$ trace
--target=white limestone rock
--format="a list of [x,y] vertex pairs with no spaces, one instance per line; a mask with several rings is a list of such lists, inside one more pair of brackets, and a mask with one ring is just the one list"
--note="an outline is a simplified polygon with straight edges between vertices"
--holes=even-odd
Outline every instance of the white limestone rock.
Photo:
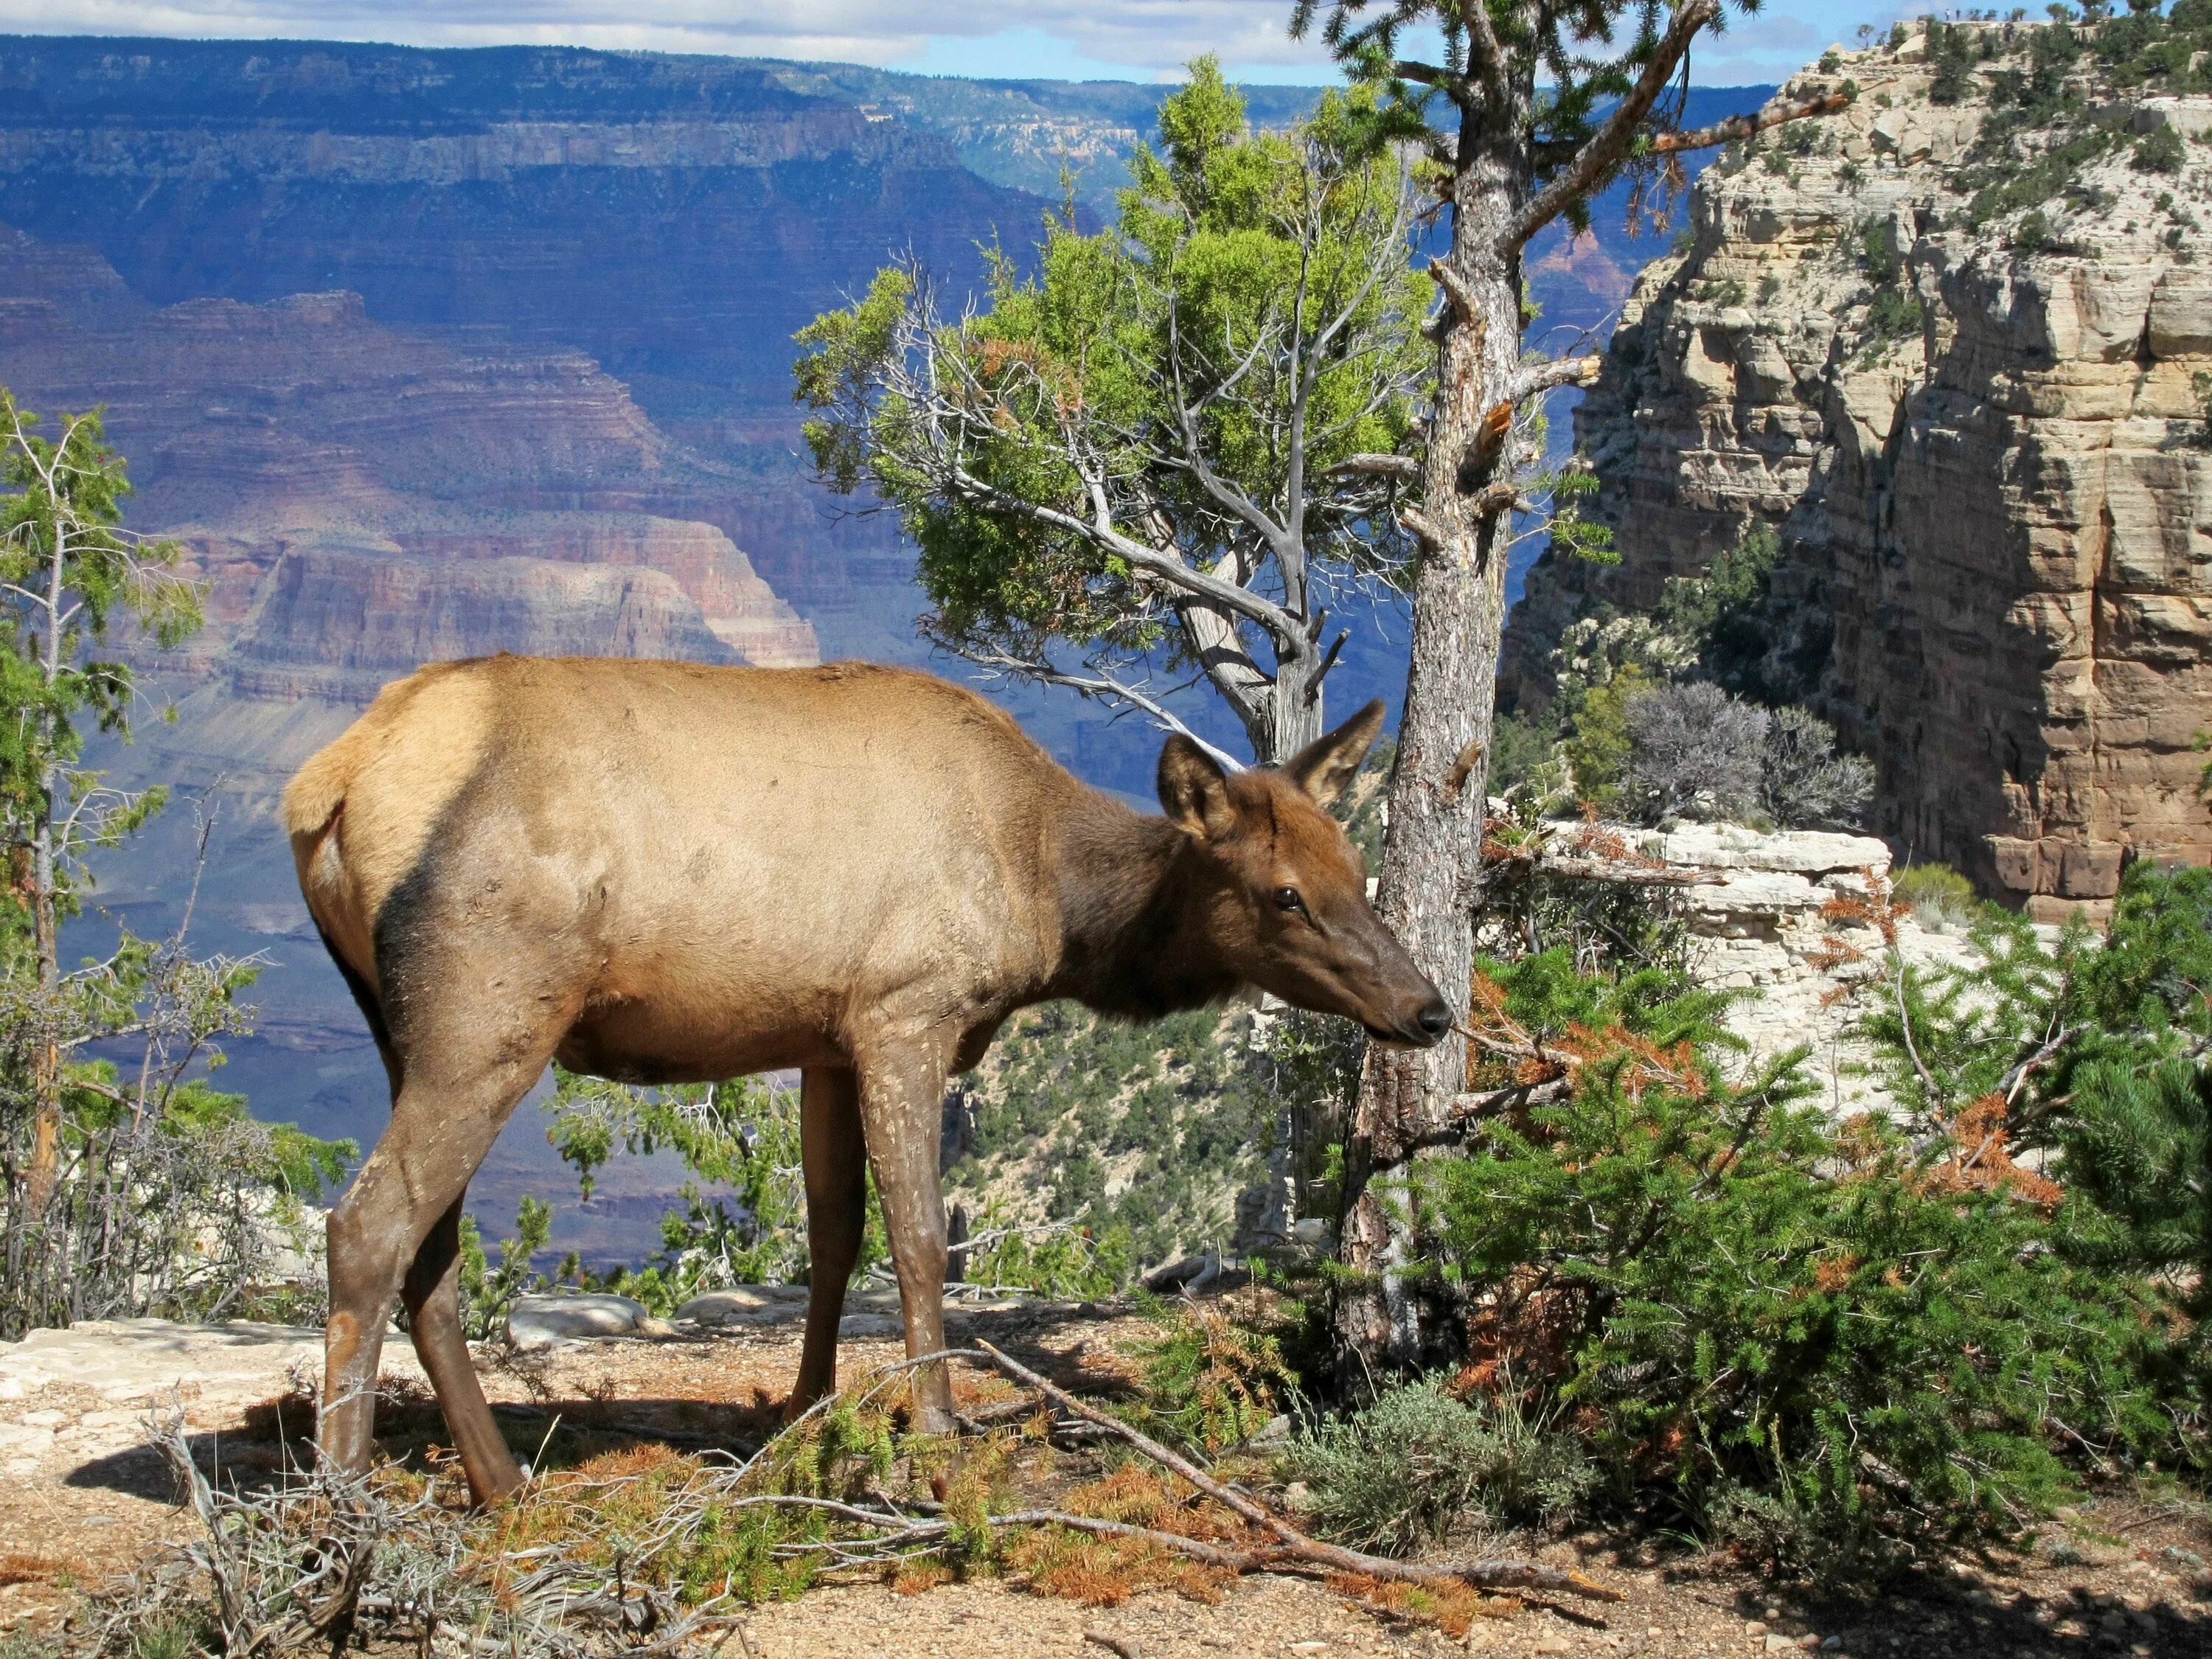
[[672,1325],[651,1315],[641,1303],[619,1295],[592,1294],[519,1297],[510,1310],[505,1324],[507,1345],[519,1351],[534,1351],[583,1340],[665,1337],[675,1334]]
[[769,1326],[803,1320],[810,1291],[803,1285],[747,1285],[706,1293],[691,1298],[677,1310],[674,1317],[677,1323],[690,1323],[710,1329]]

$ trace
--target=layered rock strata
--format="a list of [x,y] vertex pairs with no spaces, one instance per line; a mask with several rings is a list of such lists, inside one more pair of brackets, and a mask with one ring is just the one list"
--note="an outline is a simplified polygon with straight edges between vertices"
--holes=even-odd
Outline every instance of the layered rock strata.
[[470,349],[374,325],[351,293],[297,295],[258,307],[211,298],[157,309],[136,300],[100,258],[0,229],[0,377],[27,407],[50,411],[106,405],[109,437],[131,462],[135,526],[181,539],[206,590],[211,626],[191,644],[188,663],[248,696],[360,702],[425,660],[498,651],[627,654],[782,665],[817,659],[811,628],[763,580],[723,531],[686,513],[738,485],[664,436],[617,382],[578,353]]
[[[1623,311],[1601,381],[1577,413],[1578,444],[1595,464],[1622,561],[1612,568],[1547,556],[1510,629],[1508,695],[1541,704],[1548,648],[1577,615],[1654,608],[1671,577],[1698,574],[1754,524],[1776,527],[1784,549],[1769,603],[1768,682],[1814,705],[1879,767],[1879,830],[1902,853],[1957,865],[1990,892],[2043,916],[2106,907],[2128,859],[2212,860],[2212,831],[2191,743],[2212,724],[2212,435],[2203,377],[2212,369],[2212,269],[2197,264],[2200,216],[2212,211],[2212,97],[2151,94],[2100,103],[2085,56],[2075,79],[2103,147],[2072,166],[2039,205],[1984,195],[2050,158],[2063,134],[2020,129],[1984,145],[1989,78],[2023,60],[2033,28],[1985,25],[1993,57],[1955,105],[1933,103],[1923,42],[1844,55],[1784,89],[1796,96],[1854,80],[1858,95],[1844,115],[1706,170],[1693,191],[1686,243],[1646,270]],[[2179,149],[2153,166],[2142,139]]]

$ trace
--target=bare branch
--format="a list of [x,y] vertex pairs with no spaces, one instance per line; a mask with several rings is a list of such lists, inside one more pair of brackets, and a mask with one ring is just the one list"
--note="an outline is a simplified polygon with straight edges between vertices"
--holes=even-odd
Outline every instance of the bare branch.
[[1434,88],[1443,92],[1457,105],[1464,108],[1474,104],[1474,86],[1463,76],[1455,75],[1440,66],[1413,59],[1400,59],[1391,64],[1391,72],[1396,78]]
[[1281,607],[1244,587],[1220,580],[1191,566],[1177,554],[1164,551],[1063,511],[996,489],[956,465],[949,472],[947,484],[972,505],[1073,532],[1171,586],[1211,600],[1248,617],[1279,638],[1296,639],[1298,620]]
[[1471,0],[1460,8],[1460,17],[1466,28],[1470,57],[1492,106],[1502,111],[1511,104],[1506,75],[1506,55],[1494,29],[1486,0]]
[[1606,361],[1601,354],[1580,357],[1559,359],[1524,367],[1515,379],[1507,398],[1515,404],[1559,387],[1589,384],[1597,379]]
[[1273,1535],[1282,1559],[1278,1564],[1431,1585],[1455,1583],[1486,1589],[1542,1589],[1610,1602],[1622,1598],[1579,1573],[1526,1561],[1479,1561],[1448,1567],[1423,1567],[1320,1542],[1304,1534],[1240,1490],[1217,1480],[1189,1461],[1110,1413],[1097,1410],[986,1342],[979,1344],[982,1358],[1010,1378],[1037,1390],[1056,1406],[1120,1438],[1247,1522]]
[[1474,299],[1458,274],[1443,258],[1431,258],[1428,267],[1430,273],[1444,292],[1449,303],[1462,319],[1472,322],[1479,320],[1480,313]]
[[1418,478],[1421,470],[1419,461],[1411,457],[1394,454],[1358,453],[1344,458],[1327,469],[1324,476],[1334,477],[1362,475],[1382,477],[1409,481]]
[[1416,507],[1402,507],[1397,512],[1398,521],[1430,550],[1440,549],[1447,544],[1448,539],[1445,532]]
[[1849,106],[1851,98],[1841,92],[1826,93],[1792,105],[1774,105],[1755,113],[1733,116],[1706,127],[1688,131],[1660,135],[1653,140],[1651,149],[1657,154],[1674,154],[1712,147],[1749,137],[1771,128],[1800,119],[1836,113]]
[[1094,665],[1091,673],[1078,673],[1058,668],[1048,661],[1025,659],[1004,652],[970,649],[963,653],[980,666],[1076,691],[1085,697],[1104,701],[1119,701],[1145,714],[1164,730],[1185,737],[1231,771],[1245,769],[1244,763],[1199,735],[1170,708],[1140,688],[1128,684]]
[[1680,0],[1666,32],[1657,41],[1636,83],[1564,170],[1525,207],[1504,237],[1505,252],[1520,248],[1573,203],[1586,198],[1627,155],[1632,142],[1678,67],[1693,37],[1720,15],[1719,0]]

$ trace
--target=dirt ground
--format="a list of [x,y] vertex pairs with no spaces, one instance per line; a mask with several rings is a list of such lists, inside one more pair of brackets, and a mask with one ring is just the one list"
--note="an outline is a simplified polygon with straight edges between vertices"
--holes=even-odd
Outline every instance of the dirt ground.
[[[1101,1607],[1044,1596],[1006,1578],[953,1583],[912,1595],[876,1583],[822,1587],[795,1601],[754,1609],[717,1659],[981,1658],[1358,1655],[1736,1656],[1812,1649],[1893,1659],[1961,1659],[1961,1656],[2212,1656],[2212,1533],[2200,1507],[2113,1491],[2043,1528],[2035,1549],[1934,1567],[1878,1600],[1850,1599],[1814,1586],[1765,1584],[1725,1559],[1694,1554],[1670,1540],[1601,1537],[1508,1540],[1512,1548],[1583,1571],[1624,1595],[1617,1605],[1530,1599],[1477,1620],[1462,1640],[1354,1602],[1310,1580],[1262,1575],[1239,1582],[1213,1605],[1156,1592]],[[204,1465],[240,1473],[273,1470],[306,1426],[302,1385],[319,1356],[319,1334],[260,1325],[196,1328],[131,1321],[0,1344],[0,1633],[64,1618],[82,1590],[143,1562],[192,1527],[145,1434],[149,1411],[183,1409]],[[575,1344],[531,1357],[487,1347],[479,1367],[513,1440],[554,1462],[645,1440],[689,1449],[758,1443],[796,1369],[798,1328],[788,1322],[727,1333]],[[1143,1328],[1114,1310],[1037,1305],[954,1314],[954,1339],[983,1334],[1071,1387],[1111,1383],[1117,1351]],[[401,1455],[441,1436],[404,1341],[387,1348],[385,1446]],[[895,1342],[873,1335],[845,1344],[845,1364],[854,1370],[898,1357]]]

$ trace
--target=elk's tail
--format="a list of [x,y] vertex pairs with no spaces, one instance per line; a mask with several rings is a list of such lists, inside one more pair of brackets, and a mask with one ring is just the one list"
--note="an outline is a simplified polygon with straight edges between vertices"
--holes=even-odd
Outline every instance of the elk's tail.
[[307,760],[283,790],[279,813],[291,842],[301,894],[327,947],[349,981],[357,978],[373,985],[374,970],[370,917],[359,914],[362,896],[347,867],[343,831],[347,795],[374,745],[374,733],[359,722]]
[[287,785],[282,795],[281,813],[287,832],[295,838],[319,836],[341,809],[361,757],[358,726],[353,727],[313,756]]

